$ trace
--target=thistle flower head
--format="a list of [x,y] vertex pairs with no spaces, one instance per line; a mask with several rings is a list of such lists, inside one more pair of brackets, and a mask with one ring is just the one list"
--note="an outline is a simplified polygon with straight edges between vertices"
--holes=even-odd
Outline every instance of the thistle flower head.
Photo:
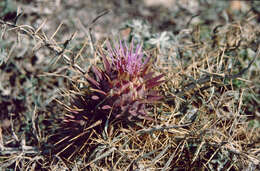
[[[100,126],[94,126],[97,133],[101,133],[104,126],[109,116],[113,119],[118,119],[128,121],[132,121],[139,119],[153,120],[154,119],[147,114],[148,105],[158,101],[162,98],[157,91],[152,89],[165,81],[159,79],[163,78],[163,74],[154,77],[155,73],[151,71],[149,60],[149,56],[143,60],[144,55],[141,44],[138,44],[135,48],[133,41],[128,47],[126,42],[119,41],[118,45],[114,42],[113,47],[109,42],[107,45],[109,50],[105,51],[101,49],[100,53],[102,56],[103,67],[100,67],[93,65],[90,71],[84,76],[88,83],[88,88],[81,88],[74,86],[73,92],[77,92],[72,97],[71,106],[66,107],[68,112],[63,119],[64,129],[63,139],[56,144],[66,141],[68,145],[60,146],[60,147],[65,153],[72,156],[78,152],[81,152],[91,140],[89,137],[93,131],[89,131],[86,127],[91,127],[100,121],[101,122]],[[66,140],[72,139],[74,141],[68,141]],[[82,146],[83,146],[79,148],[76,146]]]
[[143,58],[142,45],[140,44],[137,45],[135,49],[132,40],[130,47],[127,46],[126,41],[122,42],[123,41],[119,40],[119,44],[116,44],[114,41],[114,49],[108,41],[107,47],[108,45],[109,56],[112,62],[112,67],[114,67],[121,73],[127,73],[131,76],[136,76],[141,73],[142,70],[145,64],[148,62],[149,58],[147,58],[143,63]]
[[153,78],[154,72],[150,71],[149,63],[150,57],[148,57],[143,61],[143,53],[141,44],[138,44],[135,49],[133,41],[131,42],[130,47],[127,45],[126,41],[122,42],[121,39],[117,45],[114,41],[113,47],[109,42],[107,43],[108,51],[108,55],[106,55],[101,51],[103,58],[103,62],[104,70],[101,69],[96,66],[92,66],[92,69],[90,73],[93,77],[87,77],[87,79],[94,91],[91,96],[91,99],[99,104],[102,111],[103,112],[108,109],[112,109],[112,115],[116,118],[128,118],[129,120],[133,118],[141,118],[152,119],[147,116],[146,109],[147,104],[156,102],[161,98],[156,91],[151,89],[155,87],[162,83],[160,80],[163,76],[162,74]]

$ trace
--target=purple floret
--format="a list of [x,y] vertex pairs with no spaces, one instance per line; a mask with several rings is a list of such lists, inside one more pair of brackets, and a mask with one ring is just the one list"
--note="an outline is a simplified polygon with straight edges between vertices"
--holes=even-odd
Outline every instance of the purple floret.
[[123,44],[121,40],[120,39],[119,44],[116,44],[114,41],[114,49],[109,42],[108,45],[109,55],[111,59],[112,63],[112,66],[116,67],[117,70],[122,72],[126,72],[132,76],[137,74],[141,72],[142,69],[145,64],[142,60],[143,57],[142,46],[141,44],[138,44],[134,50],[133,40],[131,43],[130,48],[127,45],[126,41],[125,40]]

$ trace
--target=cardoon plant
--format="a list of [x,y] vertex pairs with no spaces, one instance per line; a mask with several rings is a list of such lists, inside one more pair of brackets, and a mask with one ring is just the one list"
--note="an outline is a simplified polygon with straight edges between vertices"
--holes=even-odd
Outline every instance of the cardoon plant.
[[[159,80],[163,77],[163,74],[153,77],[154,73],[150,71],[151,67],[149,61],[150,57],[143,59],[142,45],[138,44],[134,49],[133,40],[129,48],[125,42],[119,41],[119,45],[114,43],[114,48],[109,42],[107,45],[108,49],[108,53],[107,57],[102,51],[103,63],[103,69],[96,66],[92,66],[90,73],[85,77],[89,83],[91,88],[89,93],[74,99],[73,103],[76,108],[75,112],[82,110],[86,118],[89,118],[88,114],[92,116],[102,112],[102,115],[107,117],[109,113],[116,118],[131,120],[136,118],[143,119],[152,119],[147,115],[146,108],[147,104],[157,102],[161,97],[153,88],[164,82]],[[71,122],[78,114],[73,114],[73,116],[69,117],[68,121]],[[78,119],[74,120],[78,122]]]
[[103,67],[101,68],[94,65],[85,77],[88,83],[88,88],[80,89],[76,88],[78,91],[73,98],[71,105],[68,109],[68,113],[63,121],[65,130],[69,131],[65,134],[70,136],[66,136],[63,140],[68,139],[72,139],[75,141],[71,141],[70,147],[75,146],[73,150],[74,152],[79,151],[84,148],[76,150],[76,146],[85,145],[87,144],[86,139],[89,140],[90,130],[86,128],[101,120],[103,125],[108,118],[117,119],[127,121],[141,119],[152,120],[152,117],[148,116],[147,111],[147,105],[158,101],[161,97],[154,88],[164,81],[162,81],[163,74],[154,77],[154,72],[151,71],[151,66],[150,57],[144,58],[144,53],[142,50],[142,45],[138,44],[135,48],[133,41],[129,47],[126,42],[119,41],[118,44],[107,43],[107,51],[101,49],[100,53],[102,57]]

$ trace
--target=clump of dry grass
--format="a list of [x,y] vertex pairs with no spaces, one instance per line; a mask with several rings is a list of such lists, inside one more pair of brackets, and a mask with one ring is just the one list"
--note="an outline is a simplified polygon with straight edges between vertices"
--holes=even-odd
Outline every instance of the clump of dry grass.
[[[213,28],[198,25],[179,32],[170,49],[162,49],[160,45],[146,51],[154,57],[154,68],[157,72],[164,73],[167,81],[158,89],[164,97],[161,103],[151,107],[150,114],[154,116],[155,121],[140,121],[129,124],[119,121],[107,122],[100,134],[93,129],[96,125],[88,125],[90,132],[89,140],[84,153],[77,155],[72,159],[65,158],[51,145],[57,143],[57,137],[50,138],[50,134],[55,135],[59,133],[59,123],[64,114],[63,105],[70,105],[70,91],[76,82],[82,82],[83,75],[87,72],[88,68],[84,63],[90,64],[99,62],[100,58],[95,50],[103,47],[103,42],[99,43],[92,42],[90,29],[88,39],[80,43],[81,47],[76,50],[70,49],[70,45],[76,42],[76,34],[71,34],[67,41],[60,43],[55,42],[55,35],[59,33],[60,26],[50,37],[43,32],[44,23],[36,29],[31,26],[13,23],[0,20],[3,34],[15,34],[19,39],[22,34],[25,39],[29,40],[32,54],[27,54],[33,58],[33,54],[40,51],[53,59],[44,63],[44,67],[31,71],[32,79],[38,81],[25,80],[25,84],[32,84],[32,90],[25,91],[27,109],[21,112],[13,111],[14,119],[5,118],[1,123],[0,132],[0,157],[1,168],[13,168],[19,170],[41,169],[46,170],[70,169],[81,170],[170,170],[174,169],[197,170],[223,170],[260,169],[259,142],[259,69],[259,28],[250,16],[241,20],[217,26]],[[22,64],[20,72],[27,74],[26,65]],[[44,93],[40,99],[35,96],[37,92]],[[62,95],[58,94],[56,88],[60,88]],[[84,54],[92,55],[91,58],[85,58]],[[25,125],[14,127],[20,122]],[[27,114],[20,114],[26,110]],[[9,38],[3,35],[2,39]]]

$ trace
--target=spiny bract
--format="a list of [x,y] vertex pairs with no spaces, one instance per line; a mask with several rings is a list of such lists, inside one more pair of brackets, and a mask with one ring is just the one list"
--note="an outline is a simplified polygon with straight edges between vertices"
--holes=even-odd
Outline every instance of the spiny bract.
[[[91,144],[91,136],[93,132],[90,128],[95,129],[95,134],[101,134],[105,123],[108,118],[117,119],[127,121],[138,119],[143,119],[152,120],[152,117],[149,117],[147,113],[147,105],[156,102],[162,98],[154,88],[164,81],[162,79],[163,74],[153,77],[154,73],[151,70],[151,66],[150,57],[143,59],[142,45],[138,44],[135,49],[132,41],[131,45],[128,47],[126,42],[119,41],[119,44],[114,43],[114,47],[109,42],[107,45],[108,51],[102,50],[100,52],[102,59],[103,68],[93,65],[89,73],[85,75],[87,87],[79,89],[76,84],[72,92],[76,92],[72,97],[71,106],[67,108],[67,113],[63,120],[61,129],[62,133],[59,135],[61,140],[55,144],[55,150],[70,156],[82,151],[89,144]],[[98,124],[100,120],[102,124]]]
[[133,40],[129,48],[126,42],[119,41],[119,44],[114,43],[114,47],[109,43],[107,43],[108,50],[108,54],[107,56],[102,52],[103,69],[96,66],[92,66],[91,71],[85,76],[90,85],[91,92],[80,96],[74,99],[73,105],[75,109],[72,115],[68,119],[67,121],[81,122],[79,121],[82,120],[107,117],[111,113],[112,117],[130,120],[138,118],[141,119],[153,119],[147,115],[146,110],[147,104],[155,102],[162,98],[157,91],[151,89],[162,83],[163,74],[153,77],[154,73],[150,71],[151,67],[149,61],[150,57],[143,59],[142,45],[138,44],[134,49]]

